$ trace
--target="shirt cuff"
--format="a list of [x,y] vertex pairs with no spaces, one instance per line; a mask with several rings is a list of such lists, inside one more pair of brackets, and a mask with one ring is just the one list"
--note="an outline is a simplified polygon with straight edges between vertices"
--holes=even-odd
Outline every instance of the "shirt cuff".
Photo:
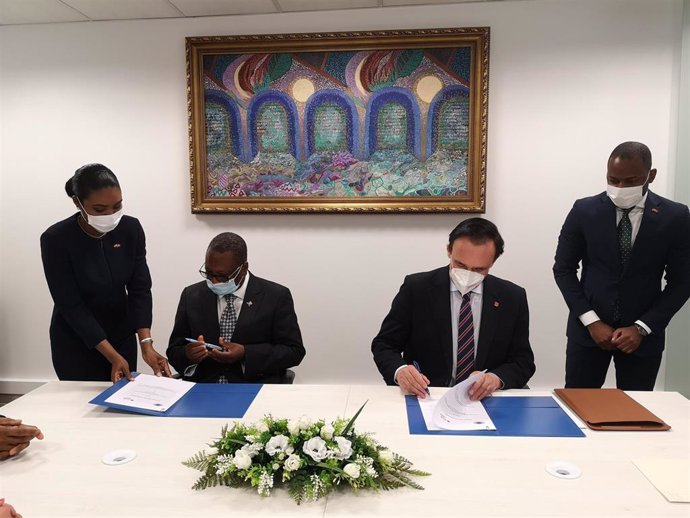
[[399,385],[397,378],[398,373],[404,368],[408,366],[407,365],[403,365],[396,369],[396,370],[394,374],[394,381],[396,385]]
[[584,326],[586,327],[591,324],[595,322],[600,320],[600,318],[594,310],[591,310],[579,316],[579,319]]
[[643,322],[640,320],[638,320],[634,322],[644,328],[647,332],[648,334],[652,334],[652,330]]

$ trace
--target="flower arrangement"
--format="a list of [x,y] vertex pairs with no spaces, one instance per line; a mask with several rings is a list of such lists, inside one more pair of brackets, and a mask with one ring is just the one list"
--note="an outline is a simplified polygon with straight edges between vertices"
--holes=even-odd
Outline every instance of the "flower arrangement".
[[237,423],[231,428],[223,427],[221,437],[210,445],[215,450],[209,453],[202,451],[182,463],[204,473],[192,488],[199,490],[220,485],[232,487],[251,486],[262,496],[269,496],[275,484],[285,484],[290,495],[297,503],[317,500],[341,486],[348,486],[356,491],[360,489],[389,490],[405,486],[417,489],[424,489],[409,476],[428,476],[427,472],[413,469],[410,461],[380,445],[368,434],[356,434],[353,425],[363,406],[351,420],[338,419],[328,424],[324,420],[314,421],[304,416],[298,420],[274,419],[270,415],[252,424]]

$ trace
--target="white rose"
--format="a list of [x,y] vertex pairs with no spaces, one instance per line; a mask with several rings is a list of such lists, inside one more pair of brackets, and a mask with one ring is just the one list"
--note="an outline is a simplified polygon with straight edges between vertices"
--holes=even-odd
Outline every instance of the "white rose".
[[352,454],[351,442],[347,439],[341,436],[338,436],[334,439],[337,445],[336,449],[331,450],[332,454],[332,457],[340,460],[344,460],[349,458]]
[[289,420],[287,424],[287,426],[288,430],[291,435],[298,435],[300,431],[300,424],[299,420]]
[[359,478],[360,474],[360,467],[358,464],[352,463],[348,463],[344,468],[344,472],[350,477],[354,479],[355,479]]
[[303,448],[304,453],[309,456],[316,461],[320,461],[326,459],[328,456],[328,449],[324,440],[319,437],[315,437],[304,443]]
[[393,453],[389,450],[380,450],[379,453],[379,460],[383,463],[387,464],[391,464],[394,460],[394,458]]
[[249,468],[252,464],[252,460],[251,456],[241,449],[236,451],[234,457],[233,462],[237,468],[241,470],[245,470]]
[[265,449],[269,455],[273,456],[277,453],[284,452],[288,445],[288,437],[281,434],[270,438],[266,444]]
[[320,432],[320,436],[325,439],[328,440],[332,439],[335,430],[333,426],[329,424],[325,424],[321,429]]
[[295,471],[299,469],[301,462],[301,460],[299,456],[295,454],[291,454],[285,461],[284,466],[285,471]]
[[313,426],[314,423],[312,419],[307,416],[302,415],[299,420],[299,425],[301,430],[306,430]]
[[262,420],[257,422],[254,426],[256,430],[260,433],[263,433],[268,431],[269,429],[267,424]]

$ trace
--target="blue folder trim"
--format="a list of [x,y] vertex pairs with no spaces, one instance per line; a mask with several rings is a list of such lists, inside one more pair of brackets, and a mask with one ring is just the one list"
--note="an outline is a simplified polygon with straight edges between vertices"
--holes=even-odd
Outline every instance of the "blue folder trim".
[[260,384],[210,384],[198,383],[177,402],[165,412],[158,412],[105,402],[108,398],[126,384],[128,380],[120,380],[90,401],[89,403],[119,410],[147,415],[167,417],[237,418],[242,418],[258,393],[263,385]]
[[492,436],[562,437],[585,437],[585,435],[552,398],[547,396],[524,396],[490,397],[482,401],[497,430],[456,431],[448,430],[428,430],[425,423],[418,400],[416,396],[406,396],[406,404],[409,430],[410,434],[447,435]]

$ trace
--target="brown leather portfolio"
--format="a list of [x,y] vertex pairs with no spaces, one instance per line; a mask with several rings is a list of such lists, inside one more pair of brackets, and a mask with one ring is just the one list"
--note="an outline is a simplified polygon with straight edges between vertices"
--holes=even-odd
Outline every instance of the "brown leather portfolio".
[[554,390],[557,396],[573,410],[586,424],[590,429],[605,431],[668,431],[671,427],[629,396],[623,391],[619,389],[559,389]]

